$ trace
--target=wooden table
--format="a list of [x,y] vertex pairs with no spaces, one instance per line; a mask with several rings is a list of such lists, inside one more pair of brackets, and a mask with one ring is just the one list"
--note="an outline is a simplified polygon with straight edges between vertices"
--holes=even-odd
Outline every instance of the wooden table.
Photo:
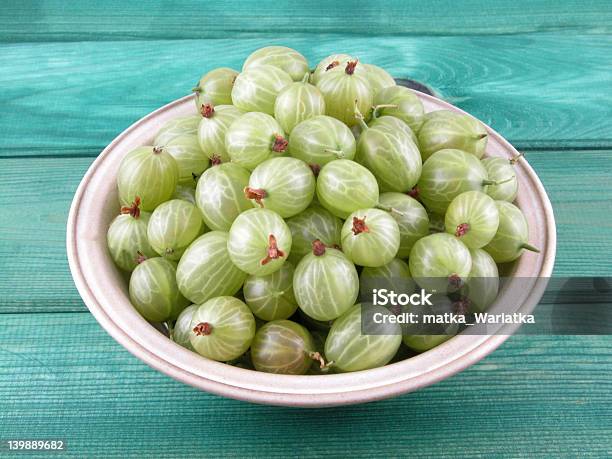
[[271,0],[202,2],[190,1],[108,2],[4,1],[0,13],[0,389],[0,439],[65,439],[70,455],[189,457],[206,456],[426,456],[436,457],[473,456],[612,456],[612,342],[609,336],[516,336],[479,364],[435,386],[391,400],[361,406],[315,410],[286,409],[252,405],[206,394],[177,382],[147,367],[111,339],[89,314],[72,283],[65,255],[65,222],[70,201],[82,175],[99,152],[128,125],[158,107],[187,93],[201,74],[219,65],[237,68],[253,49],[273,43],[295,47],[313,62],[338,50],[382,66],[397,77],[410,77],[430,85],[439,95],[488,123],[524,152],[544,183],[556,212],[559,241],[555,275],[612,275],[612,9],[608,1],[407,1],[333,2],[314,0],[290,6]]

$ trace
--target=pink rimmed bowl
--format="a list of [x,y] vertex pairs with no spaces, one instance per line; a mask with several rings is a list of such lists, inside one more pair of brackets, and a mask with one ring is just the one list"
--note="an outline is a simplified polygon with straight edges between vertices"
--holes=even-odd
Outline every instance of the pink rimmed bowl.
[[[153,112],[132,125],[111,142],[91,165],[78,187],[70,209],[67,227],[67,251],[71,272],[80,295],[96,319],[109,334],[129,351],[147,364],[179,381],[209,392],[240,400],[273,405],[317,407],[360,403],[383,399],[416,390],[444,379],[479,361],[503,343],[513,330],[509,329],[490,335],[461,334],[431,350],[406,360],[379,368],[351,373],[314,376],[275,375],[243,369],[206,359],[174,343],[139,315],[130,303],[125,275],[114,266],[106,248],[106,233],[112,219],[117,215],[118,203],[116,177],[120,161],[129,151],[139,146],[150,144],[157,130],[170,119],[196,113],[193,98],[190,94]],[[524,213],[530,226],[529,242],[541,249],[539,254],[527,252],[513,265],[511,275],[524,280],[513,287],[511,281],[504,286],[492,308],[503,308],[505,304],[513,304],[512,310],[530,312],[540,300],[553,269],[556,247],[556,228],[551,203],[537,175],[524,159],[515,165],[520,190],[516,202]],[[504,138],[487,126],[489,137],[486,155],[510,158],[519,154]],[[464,113],[457,108],[434,97],[416,92],[427,111],[446,109]],[[524,279],[534,279],[526,289]]]

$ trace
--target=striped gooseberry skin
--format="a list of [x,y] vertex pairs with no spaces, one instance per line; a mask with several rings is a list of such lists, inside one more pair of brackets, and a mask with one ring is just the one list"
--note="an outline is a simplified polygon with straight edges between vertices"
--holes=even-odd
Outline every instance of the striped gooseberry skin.
[[[346,372],[365,370],[379,367],[388,363],[396,353],[402,343],[402,331],[400,325],[387,323],[381,324],[375,324],[371,319],[375,313],[386,315],[390,312],[382,306],[356,304],[334,322],[325,342],[325,355],[329,365],[333,368]],[[364,319],[368,324],[367,330],[369,334],[362,334],[362,313],[368,315]]]
[[400,242],[400,236],[398,224],[387,212],[377,209],[362,209],[354,212],[346,219],[341,231],[341,245],[344,253],[354,263],[361,266],[378,267],[389,263],[397,254]]
[[204,226],[200,212],[195,205],[183,200],[178,199],[174,199],[160,204],[153,212],[148,223],[147,236],[149,242],[155,251],[160,255],[177,262],[181,257],[187,247],[202,233]]
[[482,249],[470,249],[472,261],[472,267],[469,277],[462,291],[462,295],[469,300],[471,312],[484,312],[494,301],[497,297],[499,289],[499,273],[498,268],[494,260],[487,252]]
[[315,178],[313,172],[307,164],[300,160],[290,157],[270,158],[258,165],[253,171],[249,179],[248,188],[244,191],[255,207],[262,207],[274,211],[284,218],[292,217],[306,209],[312,201],[315,193]]
[[128,205],[138,196],[140,197],[142,210],[151,211],[160,204],[170,199],[174,192],[178,182],[179,172],[177,163],[170,153],[160,148],[149,146],[143,146],[133,150],[126,155],[120,164],[117,179],[119,198],[122,205]]
[[233,122],[226,132],[225,141],[226,150],[232,162],[251,171],[264,161],[272,157],[279,156],[286,151],[286,141],[283,145],[285,133],[277,121],[271,116],[264,113],[253,112],[244,114]]
[[446,233],[435,233],[417,241],[410,252],[409,261],[410,272],[419,286],[430,291],[445,292],[460,286],[468,279],[472,263],[469,249],[458,239]]
[[209,159],[201,148],[196,134],[184,134],[173,138],[169,140],[163,145],[158,146],[170,154],[175,160],[178,167],[178,184],[194,186],[195,182],[194,178],[200,175],[209,167],[210,163]]
[[282,46],[268,46],[255,51],[248,56],[243,65],[243,71],[264,65],[275,67],[285,72],[296,82],[302,81],[305,75],[309,73],[309,67],[306,58],[294,49]]
[[356,61],[351,61],[343,66],[338,66],[324,73],[317,82],[317,86],[323,95],[326,106],[326,114],[335,118],[341,121],[350,127],[358,123],[356,116],[356,109],[363,114],[368,113],[372,106],[373,96],[369,81],[366,75],[367,70],[358,63],[353,67]]
[[420,353],[431,349],[439,345],[453,337],[458,332],[458,325],[454,324],[424,324],[422,318],[423,314],[432,314],[441,315],[445,313],[457,314],[459,312],[455,306],[455,304],[448,296],[441,294],[435,294],[430,297],[431,306],[419,305],[410,305],[402,307],[402,311],[416,314],[420,319],[418,324],[407,324],[403,326],[403,335],[402,339],[405,345],[411,349]]
[[231,95],[234,82],[239,73],[235,70],[226,67],[222,67],[210,71],[202,76],[197,85],[193,89],[195,96],[196,109],[200,110],[202,104],[210,103],[216,105],[227,105],[232,104],[232,100]]
[[520,209],[514,205],[505,201],[495,201],[499,212],[499,225],[496,233],[492,240],[484,248],[492,257],[496,263],[504,263],[513,261],[520,257],[525,249],[532,251],[539,251],[528,244],[529,230],[527,221],[524,215]]
[[241,270],[249,274],[263,276],[279,270],[289,255],[292,243],[291,233],[288,226],[278,214],[270,210],[261,208],[254,208],[241,213],[234,221],[229,232],[228,249],[231,260]]
[[277,96],[283,89],[292,83],[291,77],[285,72],[275,67],[268,65],[263,65],[250,68],[239,74],[235,81],[232,91],[232,98],[233,104],[240,110],[244,112],[262,112],[270,115],[274,115],[274,107]]
[[485,190],[488,195],[495,200],[513,202],[516,198],[518,191],[518,182],[513,165],[515,160],[510,160],[498,157],[491,157],[480,160],[487,172],[489,180],[499,182],[504,182],[493,186],[486,186]]
[[178,287],[183,295],[194,303],[200,304],[216,296],[233,295],[239,291],[246,278],[246,274],[236,267],[231,261],[227,248],[228,234],[220,231],[212,231],[201,236],[189,246],[179,261],[176,273]]
[[375,107],[379,105],[397,105],[397,107],[383,107],[377,110],[378,116],[393,116],[403,121],[410,127],[413,132],[418,132],[423,123],[424,117],[424,107],[417,95],[408,88],[401,86],[390,86],[378,91],[374,97],[373,104]]
[[302,257],[312,252],[312,244],[315,240],[319,240],[327,246],[340,246],[341,240],[341,235],[342,221],[318,204],[314,204],[297,215],[288,219],[286,222],[292,234],[292,246],[290,258],[297,264]]
[[347,54],[335,54],[328,56],[319,62],[316,67],[310,78],[313,84],[317,84],[320,79],[322,75],[336,67],[345,67],[349,61],[353,61],[356,59],[354,57]]
[[397,255],[400,258],[407,258],[412,248],[416,241],[428,235],[430,222],[427,212],[421,203],[412,197],[402,193],[392,192],[380,193],[379,200],[380,206],[387,209],[390,215],[394,218],[398,225],[400,234],[400,243]]
[[201,109],[205,116],[201,116],[197,131],[197,138],[201,149],[208,158],[223,162],[228,162],[230,158],[225,145],[225,137],[227,130],[231,124],[244,113],[232,105],[226,105],[208,106],[204,105]]
[[414,292],[416,286],[411,276],[408,265],[406,262],[398,258],[394,258],[388,263],[379,267],[364,267],[361,272],[359,280],[360,282],[360,296],[362,301],[367,302],[372,302],[373,289],[385,289],[399,293],[410,293]]
[[296,268],[293,279],[293,288],[296,299],[301,310],[311,318],[320,321],[327,321],[335,319],[341,315],[354,304],[359,292],[359,284],[358,275],[354,265],[341,251],[331,248],[326,248],[315,253],[315,250],[302,258]]
[[367,167],[375,176],[381,189],[387,191],[408,192],[415,186],[421,174],[422,162],[418,147],[413,141],[411,130],[406,123],[397,118],[389,116],[384,116],[374,120],[368,127],[363,130],[357,143],[357,150],[356,161]]
[[444,214],[453,199],[461,193],[474,190],[483,191],[488,179],[486,169],[475,156],[460,150],[451,149],[439,150],[428,158],[423,165],[420,179],[417,185],[419,192],[419,198],[429,211],[440,214]]
[[287,320],[275,320],[264,325],[257,332],[251,346],[251,357],[256,370],[265,372],[278,374],[301,375],[306,374],[314,361],[310,356],[315,350],[313,339],[309,331],[301,325],[295,322]]
[[196,135],[201,116],[196,115],[192,115],[190,116],[176,117],[165,123],[158,131],[153,143],[155,145],[163,146],[164,145],[173,139],[185,135]]
[[396,86],[396,82],[390,74],[380,67],[372,64],[362,64],[367,71],[366,76],[370,84],[372,95],[375,96],[380,91],[386,88],[392,87]]
[[137,259],[139,252],[148,258],[157,256],[156,252],[151,246],[147,238],[147,226],[150,218],[150,214],[145,212],[140,212],[137,218],[127,213],[119,215],[112,221],[107,233],[107,244],[111,257],[116,265],[121,269],[128,272],[132,272],[138,264]]
[[191,323],[190,342],[197,353],[207,358],[218,361],[228,361],[238,358],[247,351],[255,335],[256,327],[255,320],[247,305],[235,297],[227,296],[220,296],[209,300],[198,306],[193,314]]
[[292,131],[289,140],[289,153],[292,157],[300,159],[310,165],[317,165],[321,167],[336,159],[343,159],[352,160],[356,152],[356,141],[351,131],[344,123],[330,116],[321,115],[301,122]]
[[447,233],[455,235],[458,238],[470,249],[476,249],[481,248],[488,244],[496,234],[499,224],[499,212],[494,200],[482,191],[469,191],[461,194],[454,198],[451,202],[445,214],[445,228]]
[[160,322],[175,319],[179,314],[190,302],[180,293],[176,280],[176,264],[164,258],[157,257],[144,260],[133,270],[129,283],[129,295],[131,303],[140,314],[146,319],[153,322]]
[[172,340],[178,344],[190,350],[195,351],[190,341],[191,325],[192,318],[195,311],[198,307],[198,305],[192,304],[182,311],[177,318],[170,335]]
[[280,269],[271,274],[263,276],[248,276],[243,287],[243,293],[246,303],[257,318],[267,321],[287,319],[294,314],[298,307],[293,290],[293,284],[294,266],[289,262],[285,262]]
[[471,154],[477,158],[481,158],[485,152],[488,138],[488,134],[483,124],[479,121],[471,116],[453,112],[448,110],[439,110],[441,111],[432,112],[425,116],[423,123],[418,133],[418,140],[423,161],[427,160],[433,153],[443,149],[459,149]]
[[224,163],[214,166],[205,171],[198,181],[195,193],[196,203],[202,214],[203,219],[207,226],[213,230],[228,231],[236,217],[244,211],[252,208],[251,202],[245,197],[244,188],[248,186],[250,173],[240,166],[230,163]]
[[351,160],[340,159],[329,162],[322,168],[317,178],[316,192],[319,203],[337,217],[344,219],[351,213],[359,209],[370,208],[377,204],[379,196],[379,188],[375,177],[367,168]]
[[296,82],[284,88],[278,95],[275,102],[274,111],[274,116],[286,133],[290,133],[296,125],[305,120],[321,115],[325,115],[325,102],[323,96],[317,87],[305,81],[301,82]]

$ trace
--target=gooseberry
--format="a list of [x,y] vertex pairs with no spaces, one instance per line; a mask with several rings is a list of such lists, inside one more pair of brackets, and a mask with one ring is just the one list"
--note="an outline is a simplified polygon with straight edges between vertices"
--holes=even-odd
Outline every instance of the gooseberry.
[[137,195],[141,200],[141,209],[145,211],[151,211],[160,204],[171,198],[177,185],[179,174],[177,162],[169,153],[162,148],[149,146],[143,146],[135,149],[128,153],[120,163],[117,178],[117,183],[120,201],[122,205],[129,205]]
[[524,215],[518,207],[506,201],[495,201],[499,212],[499,225],[496,233],[493,238],[484,248],[492,257],[496,263],[504,263],[513,261],[520,257],[524,250],[535,252],[540,252],[537,248],[528,243],[529,231],[528,225]]
[[325,342],[325,356],[328,361],[327,365],[344,372],[349,372],[370,369],[385,365],[393,358],[402,343],[402,331],[400,325],[386,321],[379,323],[375,320],[376,315],[383,317],[389,316],[390,312],[382,306],[366,305],[357,304],[353,306],[334,322]]
[[232,99],[231,94],[234,83],[239,73],[231,68],[222,67],[213,70],[202,76],[198,83],[193,89],[195,96],[196,109],[200,110],[201,106],[208,103],[215,105],[232,104]]
[[485,186],[485,192],[495,200],[511,202],[515,200],[518,192],[518,182],[514,168],[514,165],[521,155],[509,160],[504,158],[496,157],[483,158],[481,161],[487,172],[489,180],[493,181],[502,182],[496,186]]
[[198,126],[200,122],[200,117],[196,115],[189,116],[185,116],[173,118],[166,122],[159,130],[152,144],[163,146],[174,138],[186,135],[193,135],[197,134]]
[[469,250],[461,241],[447,233],[437,233],[427,236],[417,241],[410,252],[409,261],[410,271],[414,279],[421,288],[440,293],[457,290],[462,286],[467,279],[471,270],[471,258]]
[[288,144],[283,129],[273,117],[264,113],[253,112],[244,114],[233,122],[227,130],[225,140],[226,150],[232,162],[252,171],[255,167],[271,157],[279,156],[286,151]]
[[274,116],[286,133],[291,133],[294,127],[303,121],[321,115],[325,115],[325,102],[323,96],[317,87],[305,81],[293,83],[282,90],[278,95],[275,102],[274,111]]
[[209,159],[219,162],[228,162],[230,158],[225,145],[225,137],[227,130],[231,124],[243,114],[242,112],[232,105],[218,105],[206,104],[200,107],[202,116],[198,126],[197,135],[198,142],[201,149]]
[[289,154],[295,158],[300,159],[310,165],[322,166],[336,159],[345,159],[350,160],[354,158],[356,150],[355,138],[349,128],[343,123],[332,117],[321,115],[300,122],[292,131],[289,140]]
[[387,212],[377,209],[361,209],[350,214],[343,226],[341,232],[341,242],[342,250],[353,263],[363,266],[376,267],[389,263],[397,254],[400,242],[400,236],[398,224]]
[[197,205],[207,226],[213,230],[228,231],[236,217],[242,212],[252,208],[252,203],[244,196],[244,188],[248,186],[249,172],[240,166],[230,163],[224,163],[212,167],[204,172],[198,182],[195,194]]
[[195,311],[198,307],[198,305],[192,304],[184,309],[179,315],[171,330],[170,336],[173,341],[182,346],[190,350],[195,351],[190,341],[191,325],[192,318]]
[[195,205],[183,200],[178,199],[174,199],[160,204],[153,212],[148,224],[147,235],[150,244],[157,253],[171,260],[178,261],[187,247],[203,232],[203,223],[201,215]]
[[473,155],[477,158],[481,158],[485,151],[488,138],[487,131],[480,121],[468,115],[454,112],[449,110],[443,110],[432,112],[427,115],[418,133],[418,140],[423,161],[427,160],[432,154],[440,150],[447,149],[458,149],[464,151]]
[[406,324],[403,328],[403,341],[406,346],[415,351],[420,352],[424,352],[437,346],[448,340],[458,332],[459,328],[459,324],[449,323],[425,322],[424,315],[434,315],[442,318],[446,314],[458,315],[468,312],[462,309],[467,303],[460,301],[453,301],[448,296],[441,294],[435,294],[430,296],[429,301],[431,305],[424,304],[408,305],[402,308],[403,312],[416,315],[418,323]]
[[141,257],[140,262],[133,271],[129,282],[129,295],[131,303],[144,318],[153,322],[160,322],[175,319],[179,314],[190,302],[180,293],[176,280],[176,264],[162,257],[149,258]]
[[199,304],[217,296],[233,295],[240,290],[246,278],[246,274],[236,267],[231,260],[227,248],[228,234],[220,231],[212,231],[197,238],[187,249],[179,261],[176,273],[176,280],[181,293],[194,303]]
[[263,276],[248,276],[243,287],[243,292],[246,303],[256,317],[266,321],[285,319],[289,318],[296,311],[298,306],[293,291],[293,282],[294,266],[289,262],[285,262],[280,269],[271,274]]
[[107,245],[112,259],[119,268],[125,271],[131,272],[138,264],[137,257],[139,252],[143,255],[149,258],[157,255],[155,251],[151,246],[147,238],[147,227],[150,217],[150,213],[140,211],[140,198],[137,196],[131,206],[125,206],[121,208],[121,214],[116,217],[110,224],[107,234]]
[[350,61],[356,60],[351,56],[347,54],[335,54],[327,57],[320,61],[317,65],[314,71],[311,76],[312,83],[317,84],[321,76],[334,68],[339,67],[343,67]]
[[372,297],[375,289],[379,290],[384,289],[395,292],[399,294],[404,293],[410,294],[414,291],[416,286],[411,276],[408,265],[406,262],[398,258],[395,258],[386,264],[378,267],[364,267],[359,277],[360,285],[360,297],[363,302],[372,302]]
[[288,226],[278,214],[270,210],[262,208],[254,208],[241,213],[234,221],[229,232],[228,249],[231,260],[241,270],[249,274],[263,276],[274,272],[280,269],[290,253],[292,240],[291,233]]
[[297,263],[304,256],[312,251],[312,244],[314,240],[319,240],[329,247],[340,247],[341,235],[342,221],[324,208],[315,204],[297,215],[288,219],[286,222],[292,234],[292,246],[290,258]]
[[195,187],[188,185],[182,185],[178,184],[176,188],[174,193],[171,199],[180,199],[191,203],[196,205],[195,191]]
[[484,249],[470,249],[472,264],[472,268],[468,279],[462,291],[462,295],[469,300],[471,312],[484,312],[493,302],[497,297],[499,289],[499,274],[497,266],[492,257]]
[[282,46],[268,46],[257,50],[248,56],[243,65],[243,71],[264,65],[268,66],[272,66],[284,71],[295,81],[302,81],[305,75],[309,74],[309,68],[306,58],[294,49]]
[[379,194],[379,205],[390,213],[397,223],[399,228],[400,242],[397,257],[404,258],[408,257],[413,246],[416,241],[428,235],[430,222],[429,217],[426,210],[417,200],[406,194],[393,192]]
[[262,112],[270,115],[274,115],[274,107],[277,96],[283,89],[292,83],[291,77],[285,72],[276,67],[268,65],[261,65],[245,70],[237,76],[231,93],[233,104],[240,110],[244,112]]
[[349,127],[354,125],[358,122],[355,116],[355,109],[362,113],[366,113],[371,109],[373,97],[369,82],[366,75],[367,70],[361,71],[355,70],[360,67],[357,60],[350,61],[342,67],[336,67],[324,73],[317,82],[317,86],[325,98],[326,114],[338,119],[348,125]]
[[375,97],[377,93],[383,89],[396,86],[396,83],[394,79],[390,74],[380,67],[372,64],[363,64],[367,71],[365,74],[370,84],[372,95]]
[[445,214],[445,228],[447,233],[453,234],[463,242],[468,248],[473,249],[481,248],[488,244],[496,234],[499,223],[499,213],[494,200],[486,194],[481,191],[468,191],[459,195],[452,200]]
[[413,91],[405,87],[396,85],[384,88],[376,93],[373,100],[373,104],[375,108],[373,114],[374,117],[385,116],[393,116],[403,121],[410,127],[413,132],[418,132],[423,123],[424,111],[423,105],[420,100]]
[[315,350],[313,339],[309,331],[301,325],[295,322],[287,320],[275,320],[264,325],[258,330],[251,346],[251,357],[256,370],[266,372],[280,374],[302,375],[307,373],[315,359],[323,361],[321,357]]
[[325,164],[319,173],[316,185],[316,193],[320,204],[336,216],[344,219],[351,213],[359,209],[372,208],[377,204],[379,196],[379,188],[375,177],[367,168],[353,161],[342,159],[338,159]]
[[256,329],[254,316],[249,309],[243,302],[236,298],[228,296],[213,298],[200,305],[193,314],[191,323],[190,342],[197,353],[209,359],[220,361],[226,361],[238,358],[249,348],[254,337]]

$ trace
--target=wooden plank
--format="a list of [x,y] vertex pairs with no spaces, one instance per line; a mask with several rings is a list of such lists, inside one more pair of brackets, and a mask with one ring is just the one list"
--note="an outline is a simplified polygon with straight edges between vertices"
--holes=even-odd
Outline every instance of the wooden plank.
[[[367,37],[346,35],[311,37],[280,36],[273,40],[301,50],[313,63],[333,52],[343,51],[354,53],[364,61],[381,65],[397,77],[410,77],[429,84],[446,99],[467,110],[499,131],[521,149],[546,148],[612,148],[612,123],[608,122],[612,96],[612,76],[608,64],[612,49],[612,35],[579,35],[562,33],[524,35],[457,37]],[[272,43],[269,39],[50,43],[0,45],[0,84],[4,89],[0,94],[0,102],[4,108],[0,124],[3,134],[0,156],[61,155],[96,154],[130,124],[157,108],[187,93],[202,73],[219,66],[240,67],[243,60],[252,50]]]
[[[4,273],[0,277],[0,313],[83,310],[84,306],[74,286],[68,269],[65,251],[65,224],[70,203],[79,181],[92,160],[91,158],[4,158],[0,160],[0,269]],[[612,228],[612,189],[609,184],[612,168],[612,151],[566,151],[562,153],[544,152],[529,152],[528,158],[543,182],[553,203],[558,228],[558,247],[555,276],[612,276],[612,242],[610,235]]]
[[66,440],[68,452],[76,457],[90,456],[119,457],[184,457],[196,455],[210,457],[288,457],[298,454],[304,457],[454,457],[605,457],[612,452],[612,350],[609,337],[514,337],[479,364],[432,387],[386,401],[343,408],[303,410],[253,405],[212,396],[181,384],[149,368],[114,342],[87,313],[23,314],[0,316],[0,438],[60,438]]
[[60,41],[210,38],[233,38],[259,36],[276,37],[280,34],[313,33],[330,33],[380,35],[426,35],[519,33],[561,30],[599,32],[612,30],[612,14],[606,0],[587,2],[572,0],[560,4],[546,0],[489,2],[482,0],[456,2],[449,0],[437,0],[424,3],[414,0],[406,1],[398,0],[362,2],[357,1],[331,2],[320,0],[305,2],[280,2],[271,0],[243,1],[239,6],[228,0],[203,3],[193,0],[181,0],[168,3],[161,0],[147,2],[146,8],[118,0],[102,2],[85,1],[67,8],[61,0],[47,0],[43,2],[25,1],[4,5],[0,21],[0,41]]

